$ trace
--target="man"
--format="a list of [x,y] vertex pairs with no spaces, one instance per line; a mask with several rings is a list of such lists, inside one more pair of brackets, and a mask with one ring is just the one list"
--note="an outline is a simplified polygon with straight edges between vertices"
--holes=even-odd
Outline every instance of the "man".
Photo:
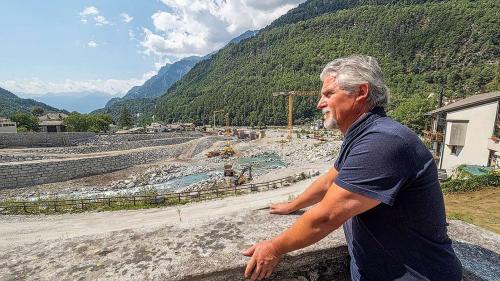
[[447,233],[443,198],[437,178],[437,169],[432,156],[420,140],[411,130],[387,117],[384,110],[387,104],[389,91],[384,83],[382,71],[374,58],[367,56],[350,56],[332,61],[324,69],[320,77],[323,82],[318,108],[324,113],[324,126],[329,129],[338,128],[344,135],[344,141],[334,167],[314,182],[299,196],[291,202],[271,205],[271,214],[286,214],[316,204],[306,212],[287,230],[272,239],[255,244],[243,254],[251,257],[245,271],[245,277],[254,280],[260,280],[269,276],[283,254],[315,243],[343,224],[351,261],[351,280],[461,280],[461,265],[453,250]]

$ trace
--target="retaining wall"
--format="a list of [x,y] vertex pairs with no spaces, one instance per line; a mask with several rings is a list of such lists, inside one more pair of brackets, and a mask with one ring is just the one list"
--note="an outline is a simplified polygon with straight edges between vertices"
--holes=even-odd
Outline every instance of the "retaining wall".
[[97,156],[89,156],[78,158],[57,159],[0,163],[0,188],[14,188],[68,180],[88,176],[107,173],[137,165],[177,157],[187,151],[200,151],[209,146],[220,138],[214,137],[208,137],[187,142],[191,138],[177,138],[177,144],[173,144],[165,147],[156,147],[147,149],[138,149],[126,152],[102,154]]
[[124,142],[116,143],[110,143],[106,145],[103,144],[73,147],[63,147],[51,148],[37,149],[31,152],[42,153],[52,153],[75,154],[83,154],[103,152],[134,149],[144,147],[161,146],[181,143],[199,138],[197,137],[175,137],[169,136],[170,138],[133,141]]
[[37,132],[35,133],[0,133],[0,147],[15,147],[19,146],[28,147],[42,147],[65,146],[74,145],[79,142],[86,141],[96,137],[96,133],[86,132],[76,132],[54,133],[47,133]]
[[184,136],[193,137],[200,137],[204,134],[196,131],[187,131],[183,132],[166,132],[160,133],[138,134],[98,134],[98,140],[101,141],[119,142],[138,141],[146,140],[161,139],[175,137],[180,137]]

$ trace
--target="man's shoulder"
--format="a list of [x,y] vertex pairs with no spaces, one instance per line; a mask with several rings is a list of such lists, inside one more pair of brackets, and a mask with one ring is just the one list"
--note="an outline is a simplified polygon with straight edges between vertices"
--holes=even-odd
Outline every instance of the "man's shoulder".
[[389,117],[384,117],[376,120],[367,128],[365,136],[370,137],[376,136],[378,138],[390,140],[395,141],[399,140],[405,143],[410,143],[420,138],[410,129],[402,124],[394,120]]

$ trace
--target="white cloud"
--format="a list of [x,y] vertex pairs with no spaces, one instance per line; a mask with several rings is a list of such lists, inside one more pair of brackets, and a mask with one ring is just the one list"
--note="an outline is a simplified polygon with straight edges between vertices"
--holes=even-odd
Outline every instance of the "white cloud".
[[95,48],[99,45],[95,42],[93,41],[91,41],[87,43],[87,46],[90,48]]
[[0,81],[0,87],[15,93],[23,93],[23,96],[41,95],[48,93],[63,93],[96,91],[108,93],[114,95],[123,96],[128,90],[134,86],[142,85],[148,79],[157,74],[157,71],[150,71],[143,74],[141,78],[134,78],[126,80],[116,79],[79,81],[68,79],[63,82],[51,82],[43,81],[37,78],[18,80],[12,80]]
[[159,57],[169,56],[179,58],[191,55],[204,55],[219,49],[233,38],[248,30],[260,29],[306,0],[174,0],[160,0],[168,7],[167,11],[158,11],[151,16],[155,30],[143,28],[143,38],[141,42],[146,54],[153,54]]
[[100,15],[100,13],[98,9],[94,6],[91,6],[86,8],[81,12],[80,13],[81,21],[86,24],[87,23],[92,22],[96,25],[100,26],[110,24],[110,23],[104,16]]
[[133,31],[134,30],[130,30],[129,29],[128,34],[130,40],[135,40],[136,38],[135,39],[135,35]]
[[121,16],[123,21],[126,23],[127,23],[131,22],[134,18],[126,13],[121,13],[120,16]]
[[98,9],[96,7],[92,6],[86,8],[79,14],[82,16],[89,16],[98,15],[99,13]]

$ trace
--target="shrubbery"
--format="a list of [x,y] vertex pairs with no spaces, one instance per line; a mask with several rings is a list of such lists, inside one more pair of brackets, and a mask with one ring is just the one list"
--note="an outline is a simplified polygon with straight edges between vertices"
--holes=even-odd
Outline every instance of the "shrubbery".
[[475,176],[465,179],[454,179],[441,183],[441,187],[444,192],[466,192],[475,191],[485,187],[500,187],[500,172],[496,171],[492,171],[483,175]]

